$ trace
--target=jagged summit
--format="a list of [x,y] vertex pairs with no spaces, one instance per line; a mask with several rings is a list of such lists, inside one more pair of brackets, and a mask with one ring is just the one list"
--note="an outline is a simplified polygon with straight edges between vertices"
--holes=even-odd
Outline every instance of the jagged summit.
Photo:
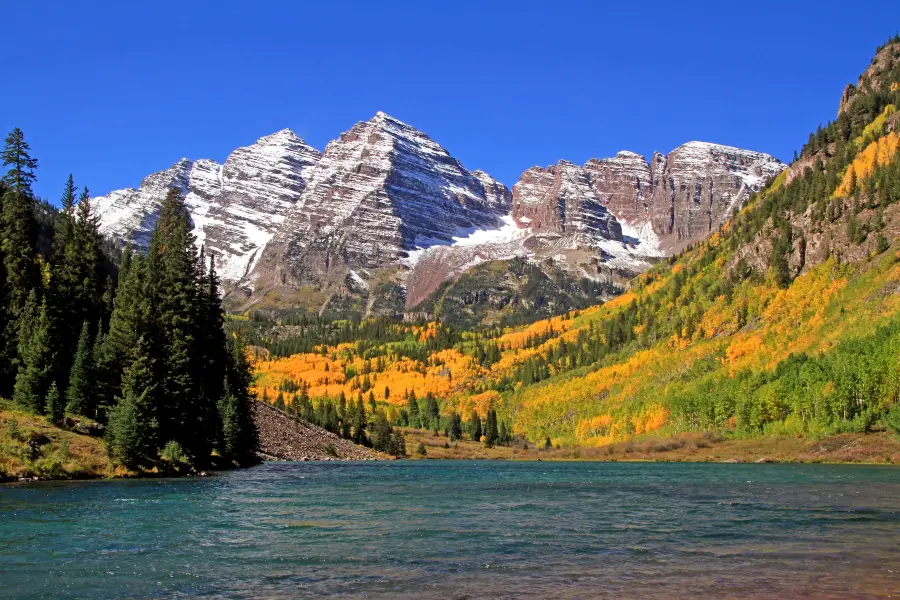
[[270,239],[275,229],[306,187],[306,181],[321,154],[287,128],[259,139],[252,145],[236,149],[222,165],[208,159],[192,160],[184,157],[167,169],[146,177],[138,189],[118,190],[95,199],[103,232],[131,243],[140,248],[146,247],[157,219],[161,202],[170,187],[175,187],[182,192],[192,219],[198,243],[206,245],[217,257],[219,270],[224,280],[235,281],[245,275],[260,248]]
[[173,186],[184,193],[197,240],[217,256],[219,272],[235,293],[245,289],[249,306],[277,289],[279,298],[293,298],[297,290],[311,289],[311,304],[336,304],[348,294],[369,295],[369,312],[376,290],[389,289],[395,306],[402,303],[408,289],[419,300],[447,278],[456,276],[480,262],[523,256],[537,262],[549,258],[569,266],[578,276],[605,277],[612,270],[626,277],[648,267],[648,257],[660,256],[709,233],[752,191],[785,166],[765,154],[704,142],[688,142],[667,155],[655,153],[651,159],[627,150],[580,165],[567,161],[526,170],[512,190],[483,170],[470,171],[429,135],[380,110],[368,120],[358,122],[319,152],[289,128],[276,131],[232,152],[223,164],[207,159],[181,159],[167,169],[147,176],[137,189],[118,190],[96,199],[104,232],[146,247],[166,191]]
[[451,242],[455,235],[478,228],[498,227],[509,208],[509,190],[489,176],[470,173],[442,147],[424,133],[380,111],[369,121],[359,122],[328,145],[299,203],[291,212],[263,253],[263,258],[251,276],[253,285],[259,288],[281,285],[319,284],[342,280],[352,274],[365,279],[365,273],[396,264],[416,248]]

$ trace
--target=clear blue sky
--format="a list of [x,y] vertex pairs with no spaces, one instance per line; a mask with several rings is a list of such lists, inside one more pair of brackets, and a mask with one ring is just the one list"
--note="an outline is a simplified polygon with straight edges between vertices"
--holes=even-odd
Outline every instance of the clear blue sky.
[[876,47],[900,26],[887,1],[821,2],[566,2],[413,1],[409,2],[166,2],[32,1],[5,3],[0,41],[0,130],[22,127],[40,164],[37,193],[56,202],[69,171],[96,195],[139,184],[144,175],[167,167],[181,157],[225,159],[230,151],[287,126],[320,150],[341,132],[382,110],[425,131],[472,170],[480,167],[511,186],[525,168],[566,159],[579,163],[627,149],[647,155],[696,139],[756,149],[788,159],[817,124],[834,117],[841,89],[865,68]]

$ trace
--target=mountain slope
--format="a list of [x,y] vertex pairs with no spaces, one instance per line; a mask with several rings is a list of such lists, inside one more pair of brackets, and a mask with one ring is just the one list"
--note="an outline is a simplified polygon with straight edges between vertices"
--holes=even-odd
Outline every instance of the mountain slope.
[[[309,383],[311,396],[321,398],[372,392],[401,423],[410,390],[419,398],[431,394],[442,399],[443,415],[480,413],[483,419],[491,406],[520,436],[566,444],[604,445],[635,436],[712,430],[735,437],[787,434],[817,438],[834,433],[900,430],[900,199],[900,125],[895,108],[900,101],[900,39],[880,48],[852,103],[844,106],[837,119],[811,137],[796,163],[749,199],[746,207],[705,240],[636,278],[625,293],[605,304],[516,328],[447,333],[442,325],[388,325],[339,340],[321,336],[316,352],[261,363],[259,386],[272,392],[287,379]],[[260,344],[280,329],[276,324],[261,325]],[[278,342],[285,351],[292,347],[291,336],[282,330]]]
[[352,292],[354,286],[367,290],[379,269],[396,269],[409,252],[417,248],[451,242],[453,237],[478,229],[496,228],[509,207],[509,196],[506,188],[483,173],[477,176],[465,170],[459,162],[425,134],[379,111],[373,119],[358,124],[329,144],[298,206],[291,212],[263,252],[261,261],[243,283],[258,295],[273,289],[312,286],[330,295]]

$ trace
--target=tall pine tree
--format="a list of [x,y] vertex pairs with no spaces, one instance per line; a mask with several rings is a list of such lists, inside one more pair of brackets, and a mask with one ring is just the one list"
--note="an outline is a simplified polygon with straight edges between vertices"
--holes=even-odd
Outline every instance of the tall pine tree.
[[122,390],[115,406],[110,412],[106,435],[106,443],[110,456],[130,468],[134,469],[151,465],[157,458],[159,444],[157,420],[160,390],[155,382],[156,378],[154,361],[147,341],[141,337],[134,353],[134,358],[123,374]]
[[80,333],[66,391],[67,411],[72,414],[84,415],[96,418],[96,406],[94,389],[93,364],[93,351],[91,343],[89,325],[85,320]]
[[38,162],[29,156],[29,145],[24,140],[21,130],[17,128],[6,139],[2,154],[4,166],[10,167],[2,180],[9,186],[3,198],[3,208],[0,217],[0,241],[6,274],[6,293],[9,310],[12,318],[17,318],[23,309],[30,291],[40,287],[40,275],[36,255],[37,226],[34,214],[34,202],[31,185],[35,179],[34,171]]
[[191,230],[191,223],[182,195],[174,188],[169,191],[160,209],[160,215],[148,249],[148,269],[152,300],[155,313],[155,333],[159,341],[157,348],[160,352],[160,390],[166,406],[159,412],[161,440],[178,442],[192,460],[199,464],[209,460],[211,451],[219,434],[217,427],[218,412],[216,404],[219,398],[211,398],[205,394],[201,378],[213,375],[205,373],[203,345],[204,332],[198,259]]
[[28,306],[24,311],[20,329],[19,342],[19,365],[13,392],[14,401],[38,414],[44,413],[46,396],[52,382],[51,368],[53,363],[55,351],[52,345],[51,324],[46,302],[42,302],[39,309],[35,312],[36,294],[32,291],[27,301]]

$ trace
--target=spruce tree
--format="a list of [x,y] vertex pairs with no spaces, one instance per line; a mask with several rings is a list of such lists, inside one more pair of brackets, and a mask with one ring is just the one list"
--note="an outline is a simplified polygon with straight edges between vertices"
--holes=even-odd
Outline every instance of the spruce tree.
[[419,412],[419,407],[414,392],[410,391],[407,395],[407,410],[409,417],[409,426],[416,429],[420,428],[421,424]]
[[102,250],[103,238],[99,231],[100,221],[99,216],[94,213],[88,188],[84,188],[81,193],[75,210],[76,214],[72,241],[73,251],[67,253],[67,260],[71,262],[74,270],[74,309],[79,313],[75,316],[93,323],[99,319],[102,306],[105,278],[103,267],[104,260]]
[[426,410],[423,420],[428,422],[424,425],[429,428],[438,428],[440,424],[440,410],[438,402],[432,393],[426,395]]
[[373,448],[378,451],[386,453],[391,453],[391,446],[393,430],[383,411],[376,411],[373,429]]
[[122,383],[122,392],[115,406],[110,412],[106,436],[106,443],[110,456],[129,468],[134,469],[150,465],[156,458],[159,445],[157,416],[158,398],[159,390],[154,380],[154,362],[149,351],[149,344],[142,337],[135,351],[135,358],[125,370]]
[[398,458],[403,458],[407,456],[406,441],[405,436],[402,431],[395,431],[391,437],[391,445],[390,454]]
[[204,316],[200,307],[201,285],[198,269],[198,257],[194,245],[190,219],[182,195],[174,188],[169,191],[160,209],[160,214],[148,250],[148,270],[154,316],[154,332],[159,341],[156,347],[161,359],[160,386],[165,405],[160,412],[160,434],[162,439],[178,442],[195,464],[202,464],[208,461],[217,436],[217,399],[206,395],[202,380],[206,375],[203,350]]
[[366,432],[367,418],[364,404],[361,394],[357,400],[353,426],[353,441],[358,444],[366,444],[367,442]]
[[96,410],[93,393],[95,381],[93,377],[93,349],[91,343],[89,326],[86,320],[82,326],[78,340],[75,354],[67,385],[66,392],[67,409],[70,414],[84,415],[96,419]]
[[484,430],[485,444],[488,447],[492,447],[497,443],[499,436],[496,412],[494,409],[490,409],[488,412],[485,424],[485,432]]
[[[51,250],[50,283],[47,292],[49,306],[54,324],[53,339],[56,346],[60,348],[72,348],[77,338],[79,321],[75,291],[78,281],[72,264],[74,227],[74,208],[76,189],[72,175],[69,175],[60,201],[61,209],[57,216]],[[69,353],[62,353],[54,367],[54,380],[64,383],[68,376],[71,360]]]
[[482,436],[482,428],[481,419],[477,412],[473,410],[471,416],[469,427],[470,434],[473,441],[478,442]]
[[59,425],[63,422],[65,414],[65,407],[62,396],[59,391],[58,387],[55,382],[52,382],[46,396],[47,413],[52,423]]
[[462,437],[462,420],[459,414],[454,411],[451,415],[450,419],[449,436],[452,442],[458,440]]
[[6,272],[4,266],[2,248],[0,248],[0,397],[11,397],[16,369],[16,354],[17,356],[15,325],[12,316],[8,310],[8,302],[6,280]]
[[35,314],[32,308],[36,302],[36,296],[32,290],[27,302],[30,306],[26,310],[26,317],[22,322],[19,341],[19,366],[14,387],[13,396],[14,401],[38,414],[45,413],[45,398],[52,381],[51,372],[55,351],[51,344],[51,325],[46,302],[42,302],[39,310]]
[[220,447],[224,456],[241,464],[250,463],[254,458],[254,452],[258,445],[258,433],[252,417],[252,400],[249,389],[253,378],[252,371],[244,346],[230,338],[225,344],[226,366],[226,374],[223,386],[223,399],[219,403],[220,420],[222,431],[222,443]]
[[141,255],[132,255],[130,249],[126,248],[119,274],[119,279],[113,312],[110,317],[108,333],[102,337],[101,355],[95,358],[98,404],[104,406],[112,405],[116,397],[121,395],[122,374],[125,368],[133,359],[133,352],[140,337],[151,339],[153,335],[152,324],[153,305],[148,282],[146,258]]
[[205,261],[205,254],[202,250],[198,270],[201,277],[200,294],[200,345],[199,352],[201,364],[201,385],[204,395],[208,398],[220,398],[226,390],[222,386],[226,366],[227,352],[224,329],[224,315],[221,304],[218,275],[215,268],[215,256],[211,254],[209,258],[209,267],[207,271]]
[[57,216],[52,244],[51,261],[51,279],[54,293],[60,296],[62,300],[71,302],[74,298],[73,288],[75,284],[74,275],[71,271],[71,257],[66,255],[72,252],[75,226],[75,220],[74,209],[77,189],[74,183],[73,176],[70,174],[65,185],[60,201],[61,209]]
[[24,308],[29,292],[40,286],[40,273],[35,259],[37,230],[31,184],[35,180],[34,171],[38,162],[29,156],[29,145],[24,141],[21,130],[17,128],[7,138],[2,154],[4,166],[10,167],[2,180],[9,186],[3,198],[2,214],[0,218],[0,241],[6,274],[6,295],[11,317],[16,319]]
[[32,195],[31,186],[36,179],[34,172],[38,165],[37,160],[30,156],[30,146],[24,139],[24,134],[19,128],[15,128],[6,138],[2,156],[3,164],[10,167],[7,173],[3,176],[2,181],[14,192],[28,196]]

